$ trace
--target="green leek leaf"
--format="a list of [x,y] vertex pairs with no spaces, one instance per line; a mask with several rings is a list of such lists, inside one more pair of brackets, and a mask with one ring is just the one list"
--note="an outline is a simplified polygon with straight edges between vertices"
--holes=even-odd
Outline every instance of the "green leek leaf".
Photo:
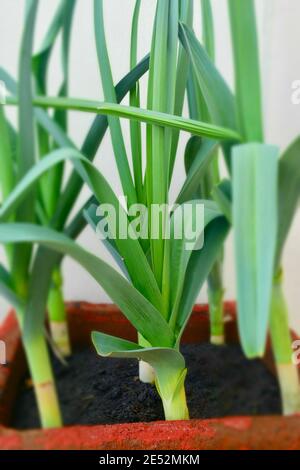
[[[162,346],[171,347],[174,341],[173,334],[168,325],[156,308],[124,278],[102,260],[86,251],[66,236],[51,229],[30,224],[0,224],[0,243],[37,243],[59,252],[70,256],[82,266],[102,287],[110,297],[119,307],[134,326],[152,346]],[[25,335],[30,336],[32,332],[32,325],[30,321],[32,313],[28,312],[28,316],[26,315]],[[43,319],[40,315],[38,322],[43,323]]]
[[199,188],[201,179],[215,155],[215,152],[218,147],[218,142],[211,140],[196,140],[196,137],[192,137],[187,144],[185,155],[185,161],[189,160],[191,163],[189,167],[185,181],[176,201],[179,204],[192,199]]
[[263,142],[262,102],[261,94],[260,73],[258,50],[254,0],[228,0],[229,13],[231,26],[233,53],[234,51],[234,61],[236,93],[236,101],[238,120],[240,133],[246,141]]
[[192,312],[193,307],[195,303],[201,288],[206,280],[214,264],[219,257],[223,247],[223,244],[228,234],[230,226],[224,217],[219,217],[214,220],[206,227],[204,243],[202,250],[194,251],[190,259],[187,269],[180,304],[178,309],[177,328],[176,336],[177,338],[177,343],[178,345],[186,325]]
[[[35,143],[35,127],[32,100],[31,58],[33,49],[34,33],[38,4],[38,0],[27,0],[25,13],[26,19],[22,40],[19,62],[19,86],[18,90],[19,102],[19,111],[18,115],[19,125],[19,133],[17,158],[18,178],[20,178],[34,165],[36,152]],[[26,295],[26,282],[31,256],[31,247],[27,246],[18,246],[13,253],[12,268],[14,280],[19,294],[23,296]],[[19,209],[16,216],[19,221],[24,221],[29,222],[34,221],[35,214],[34,210],[35,194],[30,194]]]
[[[82,177],[91,188],[98,200],[103,204],[109,204],[114,208],[116,216],[116,225],[115,242],[123,258],[131,278],[137,287],[157,308],[161,308],[161,295],[147,259],[138,240],[130,237],[124,239],[119,236],[119,222],[120,218],[126,223],[128,228],[128,219],[127,214],[123,208],[106,180],[93,164],[80,153],[73,149],[61,149],[53,152],[38,162],[25,176],[15,188],[3,205],[0,210],[0,219],[5,219],[27,195],[42,175],[55,165],[68,159],[72,161],[77,170]],[[139,258],[139,263],[135,263],[136,258]]]
[[231,129],[236,129],[235,112],[235,105],[234,98],[226,83],[221,75],[218,71],[206,52],[199,42],[191,29],[186,25],[180,23],[179,34],[180,40],[185,48],[190,59],[192,68],[201,91],[209,111],[212,121],[216,124],[227,127]]
[[277,147],[261,144],[245,144],[233,148],[233,221],[236,273],[237,283],[238,321],[241,341],[245,354],[250,358],[264,356],[270,309],[273,276],[277,235],[277,203],[278,151]]
[[[155,124],[159,126],[185,131],[197,136],[207,137],[212,139],[216,139],[234,141],[239,141],[241,138],[237,132],[229,128],[220,127],[220,126],[164,113],[111,103],[107,103],[68,98],[35,97],[33,101],[34,106],[48,108],[76,110],[77,111],[122,117],[126,119],[131,119],[136,120],[150,124]],[[13,97],[7,97],[7,104],[14,105],[18,105],[18,100]]]
[[[112,73],[106,44],[103,9],[103,0],[94,0],[94,17],[95,35],[98,58],[99,66],[101,75],[104,94],[105,99],[113,103],[117,103],[117,99],[113,81]],[[137,198],[128,160],[120,122],[116,117],[108,117],[109,126],[111,134],[112,143],[119,173],[124,193],[128,198],[128,204],[131,205],[137,203]]]

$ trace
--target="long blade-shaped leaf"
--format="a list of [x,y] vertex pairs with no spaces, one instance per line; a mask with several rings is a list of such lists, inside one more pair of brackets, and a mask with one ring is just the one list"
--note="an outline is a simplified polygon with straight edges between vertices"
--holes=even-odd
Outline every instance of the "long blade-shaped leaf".
[[[133,166],[134,179],[138,201],[141,203],[144,199],[143,182],[142,159],[142,140],[141,127],[140,123],[134,121],[130,121],[130,127],[131,147]],[[141,0],[136,0],[135,6],[133,14],[131,33],[130,58],[130,69],[132,70],[136,66],[137,62],[138,32],[138,26],[141,4]],[[138,107],[140,106],[140,96],[139,83],[137,82],[135,87],[130,92],[130,105]]]
[[[76,0],[65,0],[64,8],[62,14],[62,32],[61,51],[62,73],[62,82],[60,86],[58,96],[67,96],[69,83],[69,64],[70,44],[72,24],[74,11],[76,4]],[[52,217],[59,201],[64,172],[64,165],[62,164],[53,168],[53,170],[48,173],[41,183],[43,183],[42,187],[45,207],[50,218]],[[54,115],[54,122],[60,126],[65,132],[67,129],[67,111],[63,110],[64,111],[57,111]]]
[[92,341],[99,355],[106,357],[133,358],[145,361],[154,368],[159,392],[164,401],[168,401],[174,399],[174,394],[178,393],[178,387],[181,386],[186,374],[185,367],[185,362],[184,358],[180,352],[174,349],[168,348],[142,348],[137,344],[118,338],[114,337],[97,332],[92,332]]
[[[168,45],[169,35],[172,35],[173,29],[173,22],[175,10],[177,17],[176,26],[178,29],[178,0],[175,0],[172,8],[170,0],[158,0],[157,5],[153,32],[150,65],[149,70],[148,95],[148,109],[157,112],[173,112],[175,83],[175,72],[177,56],[174,50],[174,41]],[[167,179],[169,172],[169,154],[171,142],[171,135],[167,133],[166,129],[160,126],[155,125],[147,129],[147,167],[146,174],[147,196],[147,201],[149,209],[152,205],[162,205],[167,203],[168,199],[168,183]],[[164,233],[166,220],[162,217],[159,229],[159,236],[155,239],[151,238],[151,254],[154,273],[160,288],[162,288],[164,255]],[[150,219],[150,231],[152,228],[152,222]],[[169,74],[168,66],[171,69]]]
[[32,190],[41,177],[54,166],[68,159],[80,159],[85,160],[85,157],[75,149],[69,148],[57,150],[52,152],[37,163],[30,169],[9,194],[3,203],[0,208],[0,218],[3,220],[10,216],[13,211],[20,206],[20,205]]
[[[99,102],[77,99],[65,98],[37,97],[32,100],[35,106],[47,108],[76,110],[77,111],[122,117],[126,119],[131,119],[160,126],[189,132],[194,135],[216,139],[234,141],[242,140],[237,132],[229,128],[225,128],[220,126],[172,115],[165,113],[127,106],[110,103]],[[7,104],[14,105],[18,105],[18,99],[11,97],[7,97]]]
[[218,185],[215,186],[212,192],[212,196],[218,205],[220,209],[229,222],[232,223],[232,189],[231,182],[226,179],[221,181]]
[[205,231],[205,235],[204,246],[202,250],[194,251],[191,257],[187,268],[187,272],[181,298],[180,305],[178,309],[179,314],[177,320],[177,343],[179,344],[181,337],[189,318],[201,288],[206,280],[214,264],[219,257],[222,250],[223,244],[229,232],[229,225],[224,217],[219,217],[211,222],[207,227]]
[[[100,70],[104,94],[105,99],[113,103],[117,103],[117,100],[112,75],[106,42],[104,26],[103,5],[103,0],[94,0],[94,14],[95,36]],[[136,193],[127,157],[125,145],[119,120],[113,117],[108,118],[114,152],[124,193],[128,198],[128,204],[130,205],[136,203],[137,201]]]
[[[18,163],[19,173],[19,177],[23,176],[31,167],[35,161],[35,146],[34,123],[32,99],[31,57],[33,46],[34,28],[36,17],[38,4],[38,0],[27,0],[26,5],[26,10],[25,25],[20,56],[19,73],[19,85],[18,89],[19,103],[19,159]],[[30,215],[32,212],[32,208],[29,208]]]
[[187,176],[182,188],[176,201],[178,204],[182,203],[192,199],[195,195],[199,187],[201,179],[215,155],[215,152],[218,147],[218,142],[212,140],[196,141],[194,136],[190,140],[186,149],[186,156],[188,152],[191,155],[192,163],[188,171]]
[[[7,243],[8,241],[14,243],[39,243],[51,249],[68,255],[73,258],[93,276],[111,298],[120,308],[138,331],[154,346],[159,346],[163,345],[168,347],[173,345],[173,335],[168,325],[161,315],[149,301],[132,286],[129,282],[103,261],[95,256],[89,253],[67,237],[66,236],[48,228],[27,224],[19,224],[0,224],[0,243]],[[25,329],[25,334],[31,334],[32,326],[27,318]],[[43,319],[38,320],[42,323]]]
[[[78,176],[77,172],[73,172],[69,179],[65,189],[61,197],[53,222],[54,227],[62,228],[66,221],[70,212],[72,205],[79,194],[83,184],[82,179]],[[93,160],[101,143],[107,129],[108,124],[106,116],[97,115],[95,118],[82,146],[81,151],[89,160]],[[136,82],[141,78],[148,69],[149,65],[149,56],[147,56],[139,62],[136,67],[125,76],[116,86],[116,91],[117,101],[120,102],[128,92],[134,87]]]
[[198,84],[201,90],[204,99],[208,108],[212,121],[216,124],[228,127],[232,129],[236,129],[235,114],[235,105],[233,96],[223,78],[197,39],[193,31],[184,24],[180,24],[179,35],[180,39],[188,54]]
[[[189,60],[186,52],[180,43],[179,48],[178,61],[176,80],[174,111],[174,115],[181,115],[183,108],[188,75],[189,65]],[[192,24],[193,12],[193,2],[186,0],[182,0],[179,4],[179,21],[180,21],[190,26]],[[172,132],[172,142],[170,155],[169,170],[169,182],[171,183],[177,149],[179,138],[179,132]]]
[[[103,238],[102,242],[125,276],[129,279],[130,277],[124,263],[124,260],[118,251],[115,241],[111,238]],[[99,218],[99,215],[97,215],[97,210],[99,205],[95,198],[94,202],[89,205],[84,211],[84,216],[87,222],[96,233],[98,223],[99,225],[99,220],[103,220],[103,217]]]
[[14,185],[15,181],[15,176],[13,156],[10,139],[8,122],[7,122],[4,111],[3,106],[0,106],[0,171],[0,193],[3,200],[8,196]]
[[[72,209],[75,200],[78,196],[83,185],[82,179],[78,175],[76,171],[74,171],[67,182],[66,187],[60,199],[57,210],[52,222],[55,227],[59,228],[63,227]],[[90,128],[82,146],[82,152],[89,160],[93,160],[101,143],[107,129],[108,124],[106,116],[97,115],[94,120]],[[76,148],[75,144],[69,138],[60,127],[43,109],[37,108],[35,112],[36,119],[41,126],[50,133],[56,144],[62,147],[69,147]],[[136,83],[145,73],[148,69],[149,65],[149,54],[138,63],[136,67],[121,79],[116,88],[117,101],[120,102]],[[17,92],[17,84],[9,74],[4,69],[0,67],[0,79],[4,81],[8,90],[15,96]],[[17,102],[16,97],[13,101]]]
[[236,103],[237,107],[239,128],[240,132],[246,141],[262,142],[263,138],[262,105],[258,45],[255,14],[254,0],[228,0],[234,57],[234,61],[236,92]]
[[212,11],[211,0],[201,0],[202,21],[203,33],[203,43],[208,54],[212,61],[214,62],[215,56],[215,46],[214,27],[213,16]]
[[[76,7],[76,0],[66,0],[65,8],[63,13],[62,30],[61,58],[62,68],[62,72],[63,76],[58,95],[61,96],[67,96],[69,87],[69,60],[70,52],[71,36],[73,20],[75,5]],[[55,114],[54,118],[57,123],[65,130],[67,130],[67,115],[66,111],[62,111]]]
[[[211,4],[211,0],[202,0],[201,6],[202,16],[203,43],[206,51],[213,63],[215,63],[215,31],[212,8]],[[212,186],[219,183],[220,179],[220,174],[218,154],[216,150],[216,155],[211,164],[208,172],[203,181],[204,190],[202,191],[203,195],[202,197],[207,197],[208,192],[210,198],[211,194]]]
[[[16,176],[15,173],[15,164],[13,151],[11,143],[10,134],[10,128],[4,112],[3,106],[0,106],[0,197],[2,201],[8,196],[14,185]],[[5,248],[7,258],[10,266],[12,262],[13,258],[13,246],[8,244]]]
[[[183,221],[184,233],[182,237],[177,239],[174,236],[174,232],[172,230],[170,254],[171,259],[170,262],[171,269],[170,278],[170,284],[172,288],[171,304],[172,310],[169,322],[173,329],[175,328],[178,316],[181,312],[179,312],[180,303],[189,262],[195,252],[203,249],[202,243],[204,243],[204,233],[205,229],[214,219],[219,218],[221,214],[216,204],[211,201],[206,201],[194,200],[183,205],[176,209],[172,218],[172,222],[175,223],[178,211]],[[193,235],[193,239],[189,240],[190,235]],[[201,221],[201,214],[203,219]]]
[[[57,146],[64,147],[69,147],[76,148],[74,142],[70,139],[59,125],[42,109],[36,108],[34,112],[36,120],[41,127],[52,137],[54,142]],[[13,96],[17,95],[18,84],[4,69],[0,67],[0,79],[4,81],[7,89]]]
[[242,346],[247,356],[251,358],[264,355],[269,316],[277,234],[277,183],[278,151],[276,147],[260,144],[246,144],[234,147],[233,152],[233,219],[238,308],[238,320]]
[[[2,220],[6,218],[26,196],[34,186],[41,176],[55,165],[68,159],[72,161],[80,174],[90,187],[98,200],[103,204],[109,205],[109,207],[114,209],[115,221],[107,217],[107,222],[115,238],[115,242],[123,258],[131,278],[134,284],[159,310],[161,306],[161,296],[150,266],[138,240],[130,237],[126,238],[119,235],[119,228],[120,220],[125,224],[127,229],[129,224],[126,211],[123,209],[118,199],[105,179],[95,166],[79,152],[72,149],[61,149],[51,153],[36,164],[27,174],[14,189],[3,205],[0,210],[0,217]],[[139,258],[139,263],[134,262]]]
[[51,54],[56,40],[58,36],[60,30],[62,26],[65,7],[66,5],[66,0],[61,0],[56,11],[44,38],[41,46],[37,53],[32,57],[33,70],[36,77],[39,93],[46,94],[46,84],[47,70]]
[[[19,71],[19,87],[18,91],[19,99],[19,132],[18,165],[18,177],[20,178],[34,165],[35,159],[35,143],[34,120],[32,100],[31,58],[32,54],[34,35],[34,29],[38,4],[38,0],[27,0],[26,4],[25,25],[20,56]],[[20,246],[14,250],[12,265],[13,274],[17,289],[21,295],[26,295],[26,279],[31,256],[31,249],[27,246]],[[34,221],[34,193],[26,199],[16,215],[19,221]]]

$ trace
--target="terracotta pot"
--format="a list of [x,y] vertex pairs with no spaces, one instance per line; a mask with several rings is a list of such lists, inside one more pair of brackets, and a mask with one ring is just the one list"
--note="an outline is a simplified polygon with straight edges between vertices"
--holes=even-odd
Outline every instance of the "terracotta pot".
[[[284,417],[230,417],[219,419],[182,421],[178,422],[161,422],[90,426],[74,426],[61,429],[45,430],[33,430],[20,432],[9,428],[10,419],[19,384],[26,370],[26,363],[20,340],[20,336],[15,316],[11,312],[0,329],[0,339],[6,341],[8,365],[0,367],[0,448],[10,450],[24,449],[61,450],[81,449],[82,450],[173,450],[246,449],[300,449],[300,416]],[[96,330],[135,340],[135,331],[116,307],[109,305],[92,305],[84,303],[68,303],[68,315],[73,346],[78,347],[87,346],[90,342],[90,331]],[[208,306],[196,306],[183,339],[186,344],[209,340]],[[238,338],[235,317],[235,303],[226,303],[226,342],[237,342]],[[268,353],[265,359],[269,367],[273,367],[271,355]]]

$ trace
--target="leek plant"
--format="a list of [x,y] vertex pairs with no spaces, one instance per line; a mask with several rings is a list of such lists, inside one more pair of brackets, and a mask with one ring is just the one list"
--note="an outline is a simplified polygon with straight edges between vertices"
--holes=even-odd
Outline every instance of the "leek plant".
[[[47,81],[51,54],[59,33],[61,33],[61,54],[62,72],[63,78],[58,92],[58,96],[65,96],[68,94],[69,76],[69,69],[68,65],[69,59],[70,42],[72,22],[76,1],[70,0],[65,0],[60,3],[39,50],[32,58],[32,67],[34,78],[36,94],[47,94]],[[53,271],[51,288],[49,292],[48,303],[49,324],[54,343],[64,357],[71,354],[71,347],[68,330],[62,289],[63,279],[58,265]],[[60,196],[64,171],[63,165],[60,165],[46,175],[40,182],[38,206],[39,215],[42,219],[43,223],[49,224],[55,213]],[[41,126],[37,126],[38,147],[39,153],[42,157],[57,147],[57,145],[47,131]],[[68,114],[64,111],[55,114],[53,118],[55,123],[59,125],[64,132],[67,132],[68,122]]]
[[[204,220],[205,224],[205,241],[204,248],[200,250],[186,250],[186,243],[190,240],[183,238],[177,239],[171,229],[171,238],[167,240],[169,273],[160,290],[151,261],[151,245],[145,253],[138,237],[128,238],[118,237],[109,242],[110,251],[114,254],[126,277],[120,274],[100,259],[82,248],[64,234],[49,228],[32,224],[6,223],[0,224],[0,243],[10,243],[34,242],[72,257],[82,265],[99,283],[121,310],[148,344],[146,347],[97,332],[93,333],[93,340],[98,353],[103,356],[122,357],[134,357],[151,365],[155,372],[155,382],[163,403],[166,419],[187,419],[188,415],[184,387],[186,372],[184,359],[179,350],[181,337],[200,289],[216,258],[228,233],[229,225],[225,218],[212,201],[201,201],[205,208]],[[7,218],[21,203],[23,199],[32,189],[43,174],[60,161],[69,158],[74,164],[77,171],[93,190],[96,200],[114,207],[117,215],[116,220],[125,221],[127,230],[131,227],[128,212],[119,202],[111,187],[94,165],[79,152],[74,149],[65,149],[64,153],[58,152],[45,158],[31,169],[10,194],[0,210],[0,218]],[[182,118],[178,119],[171,115],[122,106],[62,99],[39,98],[33,101],[39,105],[71,108],[104,113],[113,113],[114,117],[130,116],[134,119],[144,121],[148,124],[164,126],[168,129],[184,130],[199,135],[225,139],[239,138],[237,134],[220,127],[205,124]],[[86,216],[95,226],[98,222],[94,204],[86,210]],[[189,216],[183,223],[193,227],[197,213],[189,210]],[[199,229],[192,243],[197,244],[203,233]],[[163,299],[166,289],[170,294],[167,309]],[[180,207],[180,205],[171,216],[171,227]],[[108,229],[113,233],[113,223],[107,218]],[[198,202],[194,200],[185,204],[194,207]]]
[[[65,185],[62,185],[62,166],[65,160],[66,148],[74,152],[78,150],[66,133],[66,109],[56,112],[53,117],[43,110],[33,107],[32,97],[36,90],[45,90],[48,62],[57,34],[62,31],[63,38],[63,82],[58,96],[66,95],[68,82],[67,63],[72,12],[76,2],[68,0],[62,0],[55,15],[40,51],[34,55],[32,51],[38,4],[37,0],[27,0],[25,25],[20,55],[19,82],[15,81],[4,69],[0,68],[0,77],[5,83],[12,100],[18,100],[18,125],[16,129],[7,119],[4,106],[0,106],[0,186],[2,199],[3,221],[12,223],[31,222],[43,226],[52,226],[59,230],[67,232],[69,237],[76,238],[86,225],[81,209],[73,218],[69,217],[83,185],[81,178],[74,171],[68,179]],[[44,323],[47,300],[52,320],[60,322],[64,321],[63,299],[60,290],[60,268],[63,255],[41,248],[35,251],[27,244],[14,244],[12,238],[11,243],[5,243],[7,258],[6,267],[0,264],[0,293],[16,310],[21,330],[23,342],[35,390],[42,427],[59,427],[62,421],[45,336]],[[39,160],[41,165],[47,165],[47,157],[59,159],[60,165],[49,167],[41,180],[24,195],[20,205],[11,210],[7,217],[4,213],[4,208],[27,172]],[[88,132],[81,149],[87,159],[92,160],[95,156],[107,129],[107,119],[103,116],[96,116]],[[133,70],[122,79],[115,89],[118,103],[134,87],[136,82],[148,69],[149,58],[145,57]],[[66,347],[66,334],[62,343]]]
[[[203,153],[194,162],[180,191],[182,201],[169,214],[164,208],[169,203],[169,190],[178,146],[179,130],[205,139],[208,146],[215,146],[217,142],[236,142],[240,140],[239,133],[228,127],[180,117],[188,73],[187,54],[178,41],[179,19],[189,22],[191,1],[158,0],[153,31],[148,80],[148,110],[139,107],[139,86],[131,87],[131,106],[119,105],[113,84],[104,30],[103,1],[94,0],[95,35],[101,75],[106,102],[96,102],[60,97],[54,98],[39,96],[33,98],[33,106],[41,108],[53,108],[57,110],[72,110],[107,115],[114,153],[127,206],[122,204],[107,181],[85,154],[71,147],[55,151],[36,164],[15,187],[0,209],[0,218],[7,221],[0,225],[0,243],[37,243],[48,249],[73,257],[91,274],[123,312],[138,332],[139,339],[137,343],[95,332],[92,336],[97,352],[103,356],[137,358],[153,368],[157,390],[162,400],[166,419],[187,419],[189,415],[186,401],[184,384],[187,370],[180,349],[180,341],[200,289],[218,258],[230,226],[214,202],[194,199],[190,191],[197,177],[201,178],[213,153]],[[122,270],[121,274],[70,239],[70,230],[58,231],[59,226],[45,227],[30,223],[10,223],[9,218],[46,172],[67,159],[71,160],[78,175],[91,189],[96,201],[83,211],[88,221],[99,231],[98,204],[113,207],[116,214],[117,231],[110,217],[101,213],[101,230],[105,227],[109,237],[104,241]],[[154,204],[164,209],[160,212],[158,236],[153,239],[154,217],[141,218],[140,222],[145,228],[146,238],[139,237],[139,229],[133,222],[132,206],[142,202],[151,210]],[[132,173],[119,119],[122,117],[131,120]],[[197,227],[192,243],[192,248],[187,249],[188,238],[185,231],[179,239],[175,229],[178,219],[184,227]],[[141,122],[146,123],[146,163],[144,171],[142,165]],[[40,287],[34,315],[40,314],[46,282],[35,280]],[[201,203],[204,208],[204,227],[197,226],[197,207]],[[205,233],[204,248],[195,250],[203,236],[203,229]],[[134,235],[125,237],[118,232],[122,220],[122,230]],[[137,2],[133,24],[137,22],[139,2]],[[18,98],[10,97],[7,104],[17,104]],[[134,52],[131,58],[133,67],[136,60]],[[189,207],[193,210],[185,211]]]
[[[34,29],[37,12],[38,2],[31,0],[26,3],[26,18],[20,54],[19,69],[19,81],[18,94],[19,98],[18,121],[18,133],[7,122],[3,108],[0,115],[1,127],[1,171],[1,189],[3,198],[8,197],[17,181],[21,179],[35,162],[36,154],[34,119],[33,119],[31,62],[34,37]],[[43,327],[37,329],[36,334],[28,335],[23,334],[23,342],[27,357],[35,390],[37,401],[41,410],[41,418],[44,426],[61,425],[61,419],[58,401],[44,334]],[[1,292],[15,305],[20,327],[23,333],[25,326],[25,307],[28,296],[30,278],[29,273],[32,256],[32,248],[28,245],[15,245],[11,244],[6,247],[8,263],[8,271],[1,265]],[[34,189],[23,199],[22,204],[11,216],[12,220],[21,221],[35,222],[36,218],[35,206],[37,201],[37,193]]]
[[[191,74],[189,83],[191,108],[195,110],[195,102],[199,103],[198,108],[203,112],[208,112],[208,121],[237,130],[242,138],[242,143],[235,145],[231,143],[222,146],[231,181],[225,180],[211,188],[213,195],[229,221],[233,222],[237,283],[238,319],[241,343],[248,358],[260,357],[264,355],[268,328],[270,331],[282,397],[284,414],[299,412],[300,394],[297,370],[292,363],[291,344],[288,322],[288,315],[281,284],[282,276],[281,261],[284,244],[296,210],[299,197],[299,179],[300,169],[297,159],[300,139],[296,139],[280,158],[279,148],[264,143],[263,120],[260,78],[259,56],[254,1],[228,0],[228,6],[232,39],[235,76],[235,91],[233,95],[214,64],[210,53],[212,41],[206,38],[203,46],[198,42],[192,30],[182,23],[180,27],[180,38],[191,60]],[[208,2],[204,0],[204,21],[208,21],[209,15]],[[187,159],[188,162],[196,158],[196,152],[192,150]]]
[[[269,327],[282,397],[283,413],[288,414],[300,412],[300,392],[297,368],[292,364],[291,345],[292,341],[289,330],[289,319],[281,284],[282,276],[282,251],[296,210],[299,197],[300,167],[298,162],[299,138],[280,157],[279,150],[264,143],[263,120],[260,86],[259,55],[255,19],[255,8],[252,0],[243,1],[243,7],[237,0],[228,0],[235,68],[236,104],[239,130],[248,144],[234,149],[233,160],[233,216],[238,287],[238,300],[241,338],[248,357],[260,356],[264,354],[267,331]],[[247,55],[243,54],[247,47]],[[245,82],[251,83],[250,88]]]
[[[32,50],[25,56],[22,48],[20,59],[20,79],[23,80],[24,73],[27,72],[26,81],[32,80],[29,74],[29,61],[31,61],[32,76],[34,80],[34,87],[37,92],[46,93],[49,62],[53,48],[60,32],[62,36],[62,58],[63,80],[59,92],[59,96],[67,95],[68,88],[68,63],[72,18],[76,3],[72,0],[62,0],[59,5],[43,41],[40,50],[32,56]],[[58,267],[54,267],[52,285],[50,289],[48,305],[50,326],[54,343],[62,355],[70,355],[70,343],[66,321],[64,304],[61,286],[63,281]],[[41,182],[39,188],[30,204],[32,208],[31,218],[35,217],[40,223],[48,225],[53,216],[60,196],[63,172],[62,166],[54,171],[48,173]],[[2,197],[7,197],[14,183],[35,160],[35,154],[38,159],[42,158],[57,146],[51,135],[39,124],[36,129],[32,129],[32,154],[31,163],[24,164],[26,158],[21,155],[17,163],[18,167],[13,178],[8,179],[4,173]],[[27,270],[26,264],[28,264],[29,252],[24,258],[24,268],[21,267],[22,253],[18,254],[19,248],[16,254],[16,266],[11,268],[16,271],[15,276],[24,276]],[[1,69],[1,76],[10,92],[17,93],[17,84]],[[64,131],[66,131],[67,116],[65,112],[54,116],[53,120],[55,124],[59,124]],[[33,40],[34,25],[29,16],[26,22],[24,36],[32,34]],[[9,156],[10,150],[8,144],[2,153]],[[34,144],[36,135],[38,144],[36,149]],[[28,71],[23,65],[26,58]],[[20,153],[22,154],[21,146],[25,143],[20,141]],[[2,123],[5,128],[4,118],[2,115]],[[25,111],[23,120],[26,120]],[[27,87],[32,86],[28,82]],[[16,282],[22,284],[22,280]],[[27,134],[24,139],[28,140]],[[18,274],[19,268],[22,273]]]

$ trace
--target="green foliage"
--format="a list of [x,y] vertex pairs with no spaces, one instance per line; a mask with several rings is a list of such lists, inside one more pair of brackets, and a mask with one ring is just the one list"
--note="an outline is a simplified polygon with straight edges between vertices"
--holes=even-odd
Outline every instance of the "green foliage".
[[[7,249],[7,268],[0,266],[0,293],[17,309],[28,359],[35,383],[43,425],[53,424],[39,391],[40,382],[52,376],[44,338],[44,316],[53,270],[58,269],[64,256],[71,256],[92,276],[120,308],[144,341],[138,344],[96,332],[91,336],[99,356],[133,357],[146,362],[154,368],[157,389],[163,403],[166,419],[188,419],[184,385],[186,369],[184,358],[179,351],[181,338],[200,290],[207,279],[212,299],[218,299],[217,313],[221,318],[223,291],[221,273],[223,244],[233,224],[238,298],[238,321],[242,345],[248,357],[263,356],[270,319],[273,276],[280,266],[283,248],[298,205],[300,176],[298,163],[299,139],[295,140],[279,160],[277,148],[263,144],[263,133],[258,44],[253,0],[228,0],[234,61],[235,88],[232,92],[214,62],[215,50],[213,11],[209,0],[202,0],[202,44],[193,31],[193,3],[189,0],[157,0],[150,55],[138,60],[141,0],[137,0],[132,15],[129,72],[115,87],[106,40],[103,0],[94,0],[94,21],[97,55],[104,96],[103,102],[72,98],[68,94],[71,31],[75,0],[61,0],[38,52],[33,55],[34,35],[38,0],[27,0],[26,18],[21,48],[18,82],[0,67],[0,79],[4,80],[10,93],[6,104],[18,107],[19,122],[16,130],[9,122],[4,109],[0,108],[0,187],[1,191],[0,224],[0,241]],[[132,221],[131,205],[135,203],[148,206],[169,204],[174,166],[179,158],[184,161],[187,175],[175,199],[176,205],[172,211],[161,216],[158,238],[151,237],[154,222],[150,216],[146,221],[147,240],[119,236],[108,217],[97,213],[98,204],[110,204],[129,229]],[[108,128],[111,134],[113,153],[127,207],[121,207],[116,193],[92,162]],[[107,223],[109,236],[104,244],[121,269],[122,274],[74,242],[87,223],[97,232],[100,222]],[[77,148],[68,134],[68,115],[70,111],[93,113],[95,117],[81,148]],[[51,54],[61,33],[62,81],[55,97],[46,96]],[[173,226],[184,208],[191,207],[191,212],[183,211],[184,229],[195,227],[199,202],[204,206],[204,226],[198,229],[191,249],[187,249],[188,238],[177,239]],[[84,184],[92,193],[81,209],[73,215],[74,206]],[[141,106],[140,79],[148,70],[147,93],[147,110]],[[219,181],[219,158],[222,154],[226,159],[230,179]],[[179,135],[182,131],[191,134],[184,156],[178,154]],[[120,119],[129,120],[131,149],[127,149]],[[64,184],[64,170],[67,160],[72,163],[73,171]],[[272,329],[281,357],[286,357],[286,349]],[[186,91],[191,119],[182,116]],[[282,302],[273,309],[273,315],[281,314]],[[52,404],[57,425],[60,420],[56,405]],[[129,106],[120,104],[129,93]],[[43,356],[45,367],[38,360],[38,350]],[[194,248],[205,238],[202,249]],[[143,124],[146,128],[145,146],[143,140]],[[165,236],[170,225],[170,237]],[[32,244],[40,245],[33,251]]]

